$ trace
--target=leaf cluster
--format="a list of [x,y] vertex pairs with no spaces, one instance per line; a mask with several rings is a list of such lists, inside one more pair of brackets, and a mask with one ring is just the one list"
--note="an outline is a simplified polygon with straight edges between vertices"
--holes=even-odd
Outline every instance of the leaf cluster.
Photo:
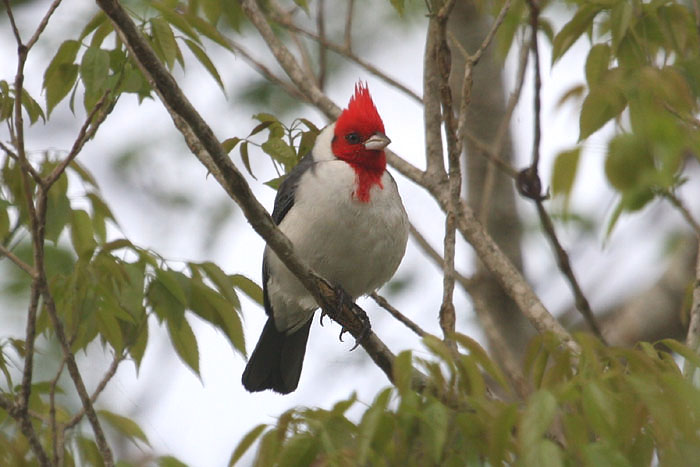
[[[520,402],[497,364],[490,360],[482,348],[465,336],[456,335],[462,350],[456,354],[436,338],[427,338],[424,342],[431,355],[430,359],[415,359],[407,351],[398,356],[395,374],[396,387],[380,390],[370,404],[362,406],[354,395],[328,409],[294,409],[280,416],[276,424],[257,426],[242,439],[231,458],[232,465],[259,439],[254,465],[490,465],[558,466],[571,465],[650,465],[655,458],[663,465],[691,465],[700,453],[700,393],[682,373],[671,351],[687,355],[697,364],[698,357],[677,341],[665,340],[653,345],[644,343],[633,349],[609,348],[589,336],[576,336],[583,353],[576,355],[559,345],[552,335],[534,338],[524,359],[532,392]],[[416,363],[429,375],[432,385],[420,394],[410,388],[411,363]],[[359,416],[350,415],[352,407],[361,411]]]

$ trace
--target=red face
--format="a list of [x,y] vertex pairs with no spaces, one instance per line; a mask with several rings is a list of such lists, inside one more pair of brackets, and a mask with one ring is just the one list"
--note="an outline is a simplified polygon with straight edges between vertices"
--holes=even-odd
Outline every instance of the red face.
[[351,164],[360,166],[366,170],[378,170],[383,172],[385,168],[385,157],[383,148],[379,150],[366,148],[365,144],[374,134],[385,138],[383,123],[372,100],[369,90],[360,82],[355,88],[355,93],[351,98],[347,108],[342,113],[336,123],[332,145],[332,149],[335,156]]
[[388,144],[389,140],[384,133],[384,126],[366,86],[359,82],[355,87],[355,93],[350,100],[347,108],[342,113],[336,122],[332,144],[332,151],[336,157],[347,162],[355,170],[357,177],[357,184],[354,196],[361,202],[366,203],[370,201],[370,189],[375,185],[383,189],[381,179],[386,167],[386,156],[383,148]]

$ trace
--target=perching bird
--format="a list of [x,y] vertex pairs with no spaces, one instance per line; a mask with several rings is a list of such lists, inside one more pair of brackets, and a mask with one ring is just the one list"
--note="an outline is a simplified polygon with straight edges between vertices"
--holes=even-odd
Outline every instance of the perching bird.
[[[348,105],[336,122],[324,128],[317,137],[314,147],[288,175],[280,186],[275,201],[272,218],[291,241],[297,254],[306,261],[313,270],[333,284],[341,286],[353,299],[372,292],[389,280],[399,266],[405,251],[408,235],[408,219],[394,180],[386,170],[386,157],[384,149],[390,142],[366,84],[358,83]],[[314,310],[318,307],[314,299],[271,250],[266,248],[263,260],[263,279],[264,305],[268,319],[242,376],[243,387],[252,392],[268,389],[285,394],[294,391],[298,385]]]

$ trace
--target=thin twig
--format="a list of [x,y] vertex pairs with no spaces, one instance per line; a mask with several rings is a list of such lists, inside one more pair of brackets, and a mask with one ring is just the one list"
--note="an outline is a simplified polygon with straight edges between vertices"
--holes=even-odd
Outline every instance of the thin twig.
[[[442,256],[436,251],[428,241],[415,227],[412,223],[409,223],[409,232],[419,246],[427,255],[431,259],[432,259],[439,268],[443,269],[444,260]],[[467,292],[471,293],[472,289],[478,282],[476,279],[467,277],[455,270],[454,274],[456,280]]]
[[517,179],[518,171],[506,161],[499,157],[498,153],[495,152],[494,148],[488,145],[475,135],[468,130],[465,130],[465,136],[479,151],[483,155],[506,175],[514,179]]
[[[458,124],[455,118],[452,93],[449,81],[451,70],[451,52],[447,44],[447,22],[455,2],[447,0],[442,6],[438,14],[429,21],[436,23],[436,37],[431,43],[434,50],[433,60],[425,64],[433,69],[429,73],[438,75],[439,83],[440,99],[448,152],[448,179],[449,199],[446,212],[443,254],[443,296],[439,314],[439,321],[445,339],[455,350],[457,345],[450,341],[450,336],[455,333],[456,314],[454,304],[456,227],[455,212],[461,193],[461,180],[462,176],[461,165],[462,141],[458,134]],[[463,95],[463,101],[466,115],[466,103]]]
[[51,17],[61,2],[61,0],[54,0],[50,6],[47,12],[42,19],[39,25],[33,35],[27,43],[26,46],[27,50],[31,49],[38,40],[40,36],[43,32],[48,24]]
[[16,265],[21,269],[27,273],[30,277],[34,278],[36,274],[35,270],[29,265],[23,261],[15,255],[8,249],[4,246],[0,244],[0,258],[5,257],[9,258]]
[[528,0],[528,4],[530,8],[530,21],[532,33],[531,44],[531,48],[533,53],[534,81],[534,105],[533,103],[534,113],[533,146],[531,169],[537,174],[540,155],[541,123],[541,85],[540,60],[538,42],[538,38],[539,9],[538,0]]
[[288,82],[274,74],[269,68],[259,61],[254,58],[246,49],[239,44],[233,41],[227,39],[227,42],[232,49],[238,54],[242,56],[254,69],[269,81],[283,89],[287,94],[296,99],[303,101],[308,101],[307,98]]
[[691,227],[694,231],[696,235],[700,237],[700,224],[693,216],[680,198],[679,198],[672,192],[668,190],[661,190],[660,192],[661,196],[667,199],[681,214],[685,220]]
[[20,33],[17,27],[9,0],[4,0],[7,14],[10,20],[17,46],[17,65],[14,83],[15,96],[14,105],[14,124],[13,143],[17,150],[17,157],[20,164],[21,184],[29,215],[34,249],[34,268],[38,273],[33,275],[26,326],[24,366],[21,387],[21,396],[17,413],[19,418],[21,431],[26,436],[37,459],[41,465],[49,465],[48,456],[38,439],[28,413],[32,382],[34,349],[34,343],[36,332],[36,315],[39,301],[41,265],[39,259],[43,259],[43,243],[42,230],[33,200],[33,190],[30,179],[30,165],[26,157],[24,139],[24,131],[22,109],[22,100],[24,77],[24,67],[27,59],[28,49],[22,42]]
[[441,79],[436,67],[438,47],[440,36],[439,25],[432,17],[427,28],[423,67],[423,108],[425,140],[426,173],[432,176],[439,176],[447,179],[444,164],[444,153],[442,141],[442,116],[439,90],[441,85]]
[[95,134],[107,115],[107,110],[103,111],[103,108],[107,102],[111,90],[107,89],[88,115],[79,132],[68,155],[60,162],[44,180],[43,185],[43,190],[48,190],[58,179],[62,175],[66,168],[75,158],[80,153],[85,143],[91,139]]
[[427,333],[423,329],[393,306],[382,296],[375,292],[374,292],[369,295],[375,300],[376,303],[387,311],[395,318],[402,323],[412,331],[420,337],[424,337]]
[[[59,462],[59,438],[56,418],[55,395],[57,385],[65,365],[65,358],[62,358],[59,368],[50,384],[49,401],[49,413],[50,421],[49,421],[51,433],[53,456],[53,461],[56,466],[61,465]],[[63,446],[61,442],[60,447],[63,452]]]
[[556,259],[560,269],[569,282],[575,297],[575,305],[577,309],[582,315],[590,328],[593,332],[601,341],[605,342],[602,332],[588,301],[583,292],[577,280],[570,263],[569,256],[561,244],[557,236],[553,223],[544,206],[542,200],[535,200],[538,213],[541,223],[548,238],[555,252]]
[[[690,319],[686,341],[687,346],[697,354],[700,349],[700,234],[697,238],[699,244],[696,262],[695,274],[695,278],[693,286],[692,301],[690,313]],[[687,358],[684,365],[684,373],[687,377],[692,378],[695,372],[695,367]]]
[[[90,397],[90,401],[94,404],[108,383],[116,373],[119,366],[126,356],[126,353],[115,354],[112,362]],[[79,423],[86,414],[85,407],[84,407],[67,422],[62,427],[63,431],[70,429]]]
[[63,325],[58,316],[55,303],[52,296],[49,291],[45,281],[45,277],[41,277],[44,279],[42,290],[42,296],[51,322],[65,358],[68,371],[94,433],[96,444],[106,466],[114,466],[114,461],[112,451],[108,444],[89,395],[69,344]]
[[352,61],[373,75],[399,90],[416,101],[422,103],[421,97],[416,93],[370,63],[355,54],[348,48],[325,39],[316,34],[297,25],[287,18],[277,13],[274,18],[281,25],[291,31],[300,33],[316,41],[325,48]]
[[349,53],[352,49],[352,24],[354,5],[354,0],[348,0],[348,5],[346,15],[344,33],[344,47]]
[[325,24],[325,0],[318,0],[317,17],[318,38],[322,41],[318,43],[319,47],[318,54],[319,52],[319,68],[318,79],[317,79],[319,87],[322,91],[325,87],[325,84],[327,68],[327,58],[326,47],[321,43],[326,41]]
[[12,9],[10,6],[9,0],[4,0],[5,5],[7,14],[10,21],[11,27],[17,44],[19,48],[24,48],[22,41],[20,33],[16,23]]
[[511,347],[506,341],[504,335],[500,331],[494,319],[493,313],[487,306],[479,294],[470,294],[475,312],[488,341],[489,347],[495,354],[497,360],[502,363],[511,382],[516,391],[522,400],[526,400],[531,391],[530,387],[527,380],[523,375],[521,367],[518,362],[518,358],[512,352]]
[[[28,171],[36,183],[41,183],[42,178],[40,174],[36,170],[30,163],[27,163],[22,166],[23,169]],[[10,148],[0,141],[0,148],[12,159],[21,164],[21,162],[18,155],[10,149]]]

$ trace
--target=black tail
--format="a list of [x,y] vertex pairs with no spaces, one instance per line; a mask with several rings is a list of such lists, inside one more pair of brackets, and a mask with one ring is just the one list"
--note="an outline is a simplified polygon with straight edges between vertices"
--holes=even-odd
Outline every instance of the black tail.
[[312,321],[311,319],[298,330],[288,335],[276,329],[273,319],[269,318],[264,328],[257,344],[249,360],[242,376],[242,382],[247,391],[254,392],[270,389],[283,394],[290,393],[297,388],[303,363],[310,326]]

